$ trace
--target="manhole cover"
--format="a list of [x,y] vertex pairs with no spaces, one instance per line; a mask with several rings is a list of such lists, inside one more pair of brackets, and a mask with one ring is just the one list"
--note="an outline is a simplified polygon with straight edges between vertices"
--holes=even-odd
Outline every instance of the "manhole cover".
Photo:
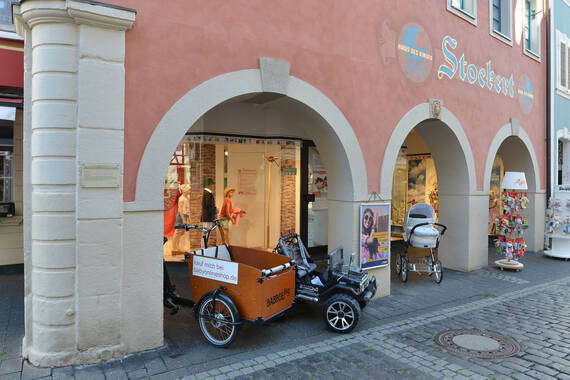
[[486,330],[468,329],[457,329],[453,330],[448,330],[438,333],[435,337],[435,342],[450,351],[466,356],[488,359],[502,358],[512,356],[520,351],[520,347],[517,342],[498,333]]

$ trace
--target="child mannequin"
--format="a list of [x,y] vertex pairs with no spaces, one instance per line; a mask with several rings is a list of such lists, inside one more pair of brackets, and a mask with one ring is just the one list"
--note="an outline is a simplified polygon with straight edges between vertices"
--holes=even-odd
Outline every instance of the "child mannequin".
[[234,194],[235,190],[234,188],[229,187],[224,190],[225,199],[222,206],[220,213],[220,217],[221,229],[222,233],[221,236],[222,240],[222,244],[230,245],[229,229],[229,225],[230,221],[235,224],[235,220],[232,214],[233,208],[231,198]]

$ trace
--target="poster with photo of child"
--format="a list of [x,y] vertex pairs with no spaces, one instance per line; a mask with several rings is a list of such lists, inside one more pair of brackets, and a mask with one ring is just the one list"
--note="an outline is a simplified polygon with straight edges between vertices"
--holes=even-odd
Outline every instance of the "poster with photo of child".
[[389,264],[390,250],[390,213],[391,203],[366,203],[360,205],[360,245],[359,245],[361,268],[368,269],[386,266]]

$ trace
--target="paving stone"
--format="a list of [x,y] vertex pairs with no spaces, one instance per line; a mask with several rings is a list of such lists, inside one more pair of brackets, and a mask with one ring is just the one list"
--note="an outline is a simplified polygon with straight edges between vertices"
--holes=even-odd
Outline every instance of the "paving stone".
[[52,372],[51,368],[45,368],[35,367],[31,365],[26,361],[23,362],[23,367],[21,379],[24,380],[39,379],[37,378],[47,377],[51,376],[51,372]]
[[129,378],[127,375],[126,371],[121,367],[122,368],[113,368],[106,371],[104,373],[106,380],[128,380]]
[[524,373],[527,375],[533,377],[537,379],[546,380],[556,380],[556,377],[553,377],[541,372],[535,370],[531,370]]
[[519,372],[522,373],[526,372],[527,370],[527,368],[519,365],[517,363],[513,362],[505,362],[503,365],[508,368]]
[[104,380],[105,378],[103,371],[99,367],[95,366],[76,368],[74,372],[75,379],[80,380]]
[[22,371],[22,367],[23,359],[19,358],[14,358],[16,359],[10,359],[2,360],[0,363],[0,375],[2,375],[16,372],[20,372]]
[[167,371],[166,365],[164,363],[161,357],[156,357],[154,358],[149,360],[145,360],[145,367],[149,375],[153,375],[165,372]]
[[538,363],[544,365],[548,365],[552,363],[553,362],[552,360],[543,358],[538,356],[532,355],[525,355],[524,357],[525,359],[535,363]]
[[52,370],[52,379],[55,380],[60,380],[72,378],[74,377],[73,372],[74,374],[73,367],[69,366],[66,367],[54,368]]
[[8,374],[2,375],[0,375],[0,380],[20,380],[21,376],[20,372],[17,372]]
[[142,368],[137,370],[131,371],[127,373],[127,377],[131,380],[135,380],[143,378],[147,376],[147,372],[146,368]]
[[540,365],[535,365],[533,369],[539,372],[544,373],[550,376],[556,377],[556,375],[560,372],[555,370],[554,370],[551,368]]

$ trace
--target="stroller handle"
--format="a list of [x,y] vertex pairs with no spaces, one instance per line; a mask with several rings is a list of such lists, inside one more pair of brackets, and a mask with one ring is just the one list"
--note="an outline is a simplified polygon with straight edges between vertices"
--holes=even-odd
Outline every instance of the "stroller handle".
[[432,224],[433,223],[424,222],[422,223],[421,223],[414,225],[414,226],[410,232],[410,237],[412,236],[414,232],[417,227],[424,226]]
[[423,222],[425,223],[420,223],[414,226],[410,232],[410,236],[412,236],[416,228],[422,226],[434,224],[435,225],[442,227],[443,229],[440,234],[442,237],[447,229],[448,228],[444,225],[439,223],[433,223]]
[[443,231],[441,232],[441,236],[443,236],[445,232],[447,229],[448,228],[444,225],[439,223],[434,223],[434,224],[443,228]]

